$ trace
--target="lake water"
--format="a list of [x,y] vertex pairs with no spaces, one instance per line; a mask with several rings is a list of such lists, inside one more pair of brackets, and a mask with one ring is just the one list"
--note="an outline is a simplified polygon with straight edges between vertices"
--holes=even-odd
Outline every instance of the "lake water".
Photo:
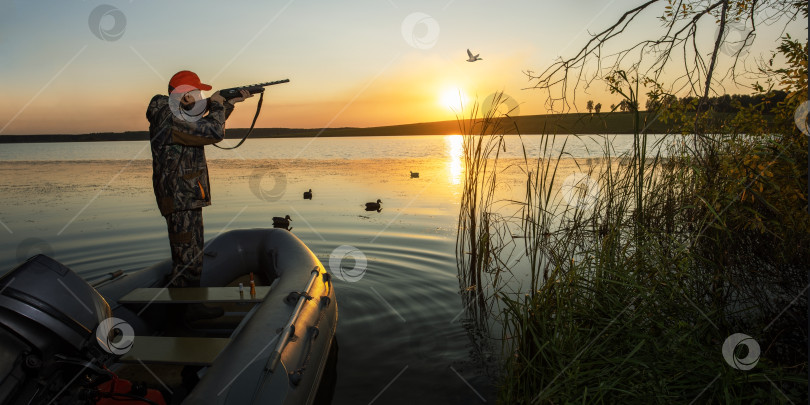
[[[338,332],[340,351],[334,404],[401,404],[424,403],[459,404],[494,403],[494,368],[473,343],[459,289],[455,257],[456,226],[463,173],[460,136],[416,136],[355,138],[251,139],[235,152],[206,147],[211,175],[213,205],[203,210],[206,241],[226,230],[272,226],[271,216],[291,215],[294,233],[328,266],[330,254],[340,245],[354,246],[367,257],[367,272],[356,282],[335,281],[340,310]],[[158,212],[151,186],[151,157],[147,142],[68,143],[0,145],[0,267],[4,272],[34,253],[45,252],[88,278],[119,269],[132,272],[169,257],[165,222]],[[594,157],[602,155],[597,138],[570,138],[566,149],[575,157]],[[522,156],[517,137],[508,137],[506,156]],[[364,202],[383,200],[382,212],[364,212]],[[633,137],[617,135],[614,148],[630,148]],[[538,137],[523,137],[530,155],[537,154]],[[315,198],[303,201],[302,193],[311,188]],[[420,172],[420,178],[411,179],[409,171]]]
[[[400,136],[292,138],[266,139],[250,139],[249,143],[235,150],[223,150],[213,147],[206,148],[208,159],[316,159],[320,160],[347,159],[449,158],[461,145],[461,135],[443,136]],[[60,143],[0,144],[0,161],[124,160],[137,159],[151,159],[147,141],[123,141],[119,142],[84,142]],[[604,142],[602,138],[588,135],[576,136],[556,136],[555,154],[561,150],[565,141],[565,152],[571,157],[595,157],[603,155],[602,149]],[[505,136],[507,148],[502,157],[523,157],[522,142],[529,157],[538,157],[542,138],[537,135]],[[632,147],[633,137],[629,135],[612,135],[608,137],[616,151],[624,151]],[[652,151],[654,142],[661,136],[651,136],[648,141],[648,150]],[[221,146],[234,146],[236,141],[224,140]]]

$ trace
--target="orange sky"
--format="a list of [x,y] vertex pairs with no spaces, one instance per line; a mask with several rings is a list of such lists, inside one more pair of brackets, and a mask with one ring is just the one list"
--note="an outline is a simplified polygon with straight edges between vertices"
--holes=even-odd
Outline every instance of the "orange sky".
[[[469,102],[483,99],[493,92],[503,91],[520,103],[520,114],[546,114],[544,94],[525,88],[533,86],[523,71],[541,71],[561,55],[569,55],[587,40],[588,34],[612,22],[637,1],[617,0],[608,4],[598,0],[544,4],[532,1],[510,0],[499,2],[402,2],[300,2],[293,0],[280,5],[257,0],[235,3],[175,1],[158,6],[147,2],[113,2],[99,20],[92,21],[102,5],[91,2],[27,1],[15,0],[0,4],[0,134],[109,132],[147,130],[144,110],[152,95],[165,92],[169,77],[178,70],[192,69],[216,89],[251,83],[289,78],[292,82],[270,88],[257,126],[298,128],[387,125],[454,119],[455,115],[446,105],[448,97],[460,90]],[[604,109],[621,98],[609,94],[601,82],[579,93],[576,107],[582,111],[588,98],[603,103]],[[248,127],[256,106],[256,98],[239,105],[227,127]],[[778,37],[778,30],[758,29],[758,42],[766,44],[753,50],[763,55]],[[660,26],[653,12],[637,26],[642,34]],[[484,59],[473,63],[466,62],[467,47]],[[224,29],[218,27],[224,19],[242,22]],[[794,36],[806,36],[802,24],[795,24]],[[706,27],[707,38],[711,37],[713,27]]]

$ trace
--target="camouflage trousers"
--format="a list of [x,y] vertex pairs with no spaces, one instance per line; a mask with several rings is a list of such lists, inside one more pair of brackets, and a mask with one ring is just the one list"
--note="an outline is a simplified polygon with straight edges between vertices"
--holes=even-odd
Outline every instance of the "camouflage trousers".
[[170,286],[177,287],[199,287],[203,264],[203,229],[202,208],[179,211],[171,213],[165,216],[168,228],[170,246],[173,265]]

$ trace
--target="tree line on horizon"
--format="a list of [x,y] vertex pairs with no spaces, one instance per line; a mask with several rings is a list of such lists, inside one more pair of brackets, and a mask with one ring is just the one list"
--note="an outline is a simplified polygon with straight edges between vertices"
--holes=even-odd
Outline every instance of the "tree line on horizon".
[[[704,101],[701,110],[706,111],[710,110],[721,113],[735,113],[747,108],[760,107],[763,114],[772,114],[775,106],[786,99],[788,93],[782,90],[772,90],[767,92],[750,95],[746,94],[726,94],[710,97]],[[684,107],[690,106],[697,108],[701,98],[694,96],[679,97],[669,94],[662,95],[650,92],[644,108],[648,111],[659,111],[663,106],[670,107],[677,105]],[[623,99],[620,103],[611,105],[610,111],[617,111],[626,112],[635,110],[631,103]],[[600,114],[602,103],[594,104],[594,100],[587,100],[586,108],[590,114]]]

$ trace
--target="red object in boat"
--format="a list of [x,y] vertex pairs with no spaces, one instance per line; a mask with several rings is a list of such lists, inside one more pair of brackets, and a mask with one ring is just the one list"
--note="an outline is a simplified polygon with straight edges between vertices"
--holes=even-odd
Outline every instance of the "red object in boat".
[[[114,379],[101,384],[97,388],[103,396],[100,400],[96,402],[96,405],[122,405],[147,404],[148,402],[144,401],[140,401],[134,397],[121,395],[116,396],[114,394],[120,394],[135,395],[132,393],[133,385],[130,381],[122,379]],[[146,389],[146,395],[136,395],[148,400],[160,405],[167,405],[163,396],[157,389]],[[114,398],[104,397],[110,395],[115,396]]]

